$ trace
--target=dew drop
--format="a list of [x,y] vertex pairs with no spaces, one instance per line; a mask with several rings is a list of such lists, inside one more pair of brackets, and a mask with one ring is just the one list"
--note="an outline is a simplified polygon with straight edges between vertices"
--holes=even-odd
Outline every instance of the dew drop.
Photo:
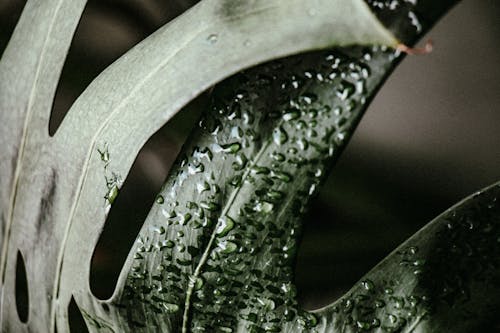
[[418,33],[420,33],[422,30],[422,26],[419,19],[416,14],[412,11],[411,10],[408,14],[409,19],[410,17],[411,23],[415,28]]
[[241,139],[244,135],[243,131],[240,127],[236,126],[231,129],[231,137],[238,139]]
[[365,290],[370,291],[372,291],[374,289],[374,285],[372,281],[370,280],[365,280],[361,282],[361,284]]
[[293,110],[293,109],[283,115],[283,120],[288,121],[296,119],[300,117],[300,112],[297,110]]
[[207,37],[207,41],[211,44],[215,44],[218,40],[218,35],[216,34],[211,34]]
[[398,318],[394,315],[390,314],[389,316],[388,314],[388,318],[391,324],[395,324],[397,322]]
[[187,213],[185,214],[180,216],[179,224],[183,225],[190,221],[192,217],[193,216],[189,213]]
[[161,235],[164,234],[165,234],[165,228],[162,226],[158,228],[154,228],[154,232],[155,232]]
[[188,165],[188,173],[192,175],[203,172],[204,170],[205,169],[203,164],[201,163],[195,165],[191,164]]
[[285,160],[285,155],[282,154],[277,152],[274,152],[270,154],[270,157],[274,160],[280,162],[286,161]]
[[210,188],[209,184],[205,181],[202,183],[197,183],[196,186],[198,193],[201,193],[210,189]]
[[162,195],[158,195],[156,199],[156,203],[159,204],[163,204],[164,202],[164,197]]
[[301,150],[307,150],[309,146],[309,145],[308,141],[302,138],[297,141],[297,143],[298,145]]
[[168,312],[166,313],[175,313],[179,311],[179,306],[177,304],[169,303],[162,303],[163,308]]
[[228,241],[223,241],[225,242],[220,242],[218,245],[221,250],[221,252],[227,254],[235,252],[237,250],[237,246],[235,243]]
[[256,175],[262,174],[266,175],[270,173],[270,172],[269,168],[261,166],[253,166],[251,170],[253,174],[258,174]]
[[241,144],[237,142],[233,143],[232,143],[220,146],[222,147],[222,151],[227,153],[234,154],[241,150]]
[[227,216],[219,219],[219,222],[216,231],[217,236],[222,237],[226,235],[233,229],[235,224],[234,220]]
[[273,131],[273,138],[274,142],[278,145],[282,145],[287,142],[288,138],[288,136],[284,129],[280,126],[281,127],[277,128]]
[[291,175],[285,172],[278,171],[274,171],[271,173],[271,177],[278,179],[286,183],[289,183],[293,179]]
[[220,205],[214,202],[210,202],[202,201],[199,206],[207,210],[212,211],[218,211],[216,210],[220,209]]
[[255,206],[255,211],[259,212],[268,213],[272,212],[274,205],[271,203],[264,201],[259,201]]

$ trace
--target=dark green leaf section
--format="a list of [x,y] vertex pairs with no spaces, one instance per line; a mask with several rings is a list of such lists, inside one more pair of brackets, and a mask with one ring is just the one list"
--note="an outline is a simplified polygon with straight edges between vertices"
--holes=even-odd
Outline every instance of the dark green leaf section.
[[392,52],[366,48],[352,48],[348,50],[316,53],[271,63],[235,76],[216,89],[212,106],[200,122],[199,128],[185,146],[178,166],[168,179],[149,218],[152,223],[145,226],[141,233],[122,300],[128,316],[137,327],[169,327],[172,331],[182,322],[184,309],[192,332],[231,331],[238,327],[244,331],[280,331],[285,321],[303,330],[315,326],[317,322],[315,317],[298,309],[292,279],[292,266],[300,230],[300,219],[310,199],[314,196],[327,170],[341,151],[364,110],[369,98],[380,84],[396,58]]
[[[330,308],[318,313],[308,313],[298,308],[292,270],[300,228],[300,219],[325,175],[341,152],[375,92],[399,59],[394,52],[377,48],[354,47],[293,57],[261,66],[237,75],[219,85],[214,92],[213,102],[185,146],[177,163],[158,197],[134,247],[125,270],[128,274],[117,304],[128,330],[136,332],[268,332],[335,331],[334,326],[340,332],[379,331],[386,322],[374,316],[373,308],[365,315],[356,317],[348,312],[337,313],[339,308]],[[395,25],[407,24],[413,29],[404,28],[406,39],[411,41],[428,26],[417,29],[408,12],[412,7],[405,0],[396,14],[406,18]],[[398,315],[397,331],[409,331],[415,322]],[[372,281],[365,281],[363,288],[370,289]],[[358,303],[351,303],[346,305],[353,310]]]
[[458,0],[442,0],[438,1],[430,0],[365,0],[381,22],[400,40],[406,43],[411,44],[437,22],[442,15],[460,1]]
[[485,190],[470,197],[444,213],[403,244],[369,273],[345,296],[335,304],[315,313],[327,318],[327,326],[334,327],[340,332],[372,331],[377,332],[491,332],[498,315],[500,292],[500,185],[496,184]]

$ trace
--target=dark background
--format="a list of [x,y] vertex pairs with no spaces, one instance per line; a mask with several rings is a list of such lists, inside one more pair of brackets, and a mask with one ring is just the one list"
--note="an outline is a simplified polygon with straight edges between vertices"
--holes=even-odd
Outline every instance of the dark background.
[[[435,41],[435,51],[430,55],[408,57],[390,78],[369,109],[352,140],[315,201],[305,222],[305,231],[297,262],[296,279],[300,300],[305,308],[313,309],[331,302],[399,244],[438,214],[465,196],[500,179],[500,93],[500,45],[500,3],[496,0],[464,0],[441,21],[427,36]],[[166,22],[196,2],[183,0],[90,0],[72,44],[55,100],[50,129],[52,134],[74,100],[97,74],[130,48]],[[206,98],[202,95],[157,133],[142,150],[112,210],[92,262],[91,288],[101,298],[109,297],[124,259],[172,163]],[[25,2],[20,0],[0,0],[0,53],[4,49]]]

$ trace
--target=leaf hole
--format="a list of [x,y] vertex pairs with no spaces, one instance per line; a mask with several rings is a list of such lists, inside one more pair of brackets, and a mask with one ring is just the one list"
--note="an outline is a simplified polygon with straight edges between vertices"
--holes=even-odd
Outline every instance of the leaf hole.
[[20,251],[17,252],[16,272],[15,294],[16,298],[16,307],[19,318],[22,323],[27,323],[29,315],[29,295],[27,277],[26,269],[24,259]]
[[2,55],[10,39],[16,25],[21,15],[27,1],[26,0],[22,1],[2,1],[2,4],[0,6],[0,56]]
[[[150,138],[140,151],[110,211],[92,257],[90,272],[90,287],[93,295],[102,300],[109,299],[113,293],[121,270],[132,246],[162,185],[166,178],[169,170],[189,133],[196,123],[207,100],[207,94],[203,94],[191,102]],[[115,152],[110,151],[110,160]]]
[[89,332],[88,328],[84,319],[82,313],[73,297],[72,296],[70,303],[68,307],[68,318],[70,330],[71,333],[85,333]]
[[171,18],[165,15],[166,11],[160,10],[156,12],[150,8],[154,5],[149,1],[140,2],[100,0],[89,0],[86,6],[76,30],[63,68],[53,102],[49,125],[49,136],[54,135],[72,105],[79,96],[98,75],[107,67],[122,55],[165,23]]

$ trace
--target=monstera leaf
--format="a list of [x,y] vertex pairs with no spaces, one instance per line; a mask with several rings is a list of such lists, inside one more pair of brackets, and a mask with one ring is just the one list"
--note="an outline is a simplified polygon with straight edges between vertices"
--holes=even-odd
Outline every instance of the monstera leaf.
[[[391,2],[342,0],[293,1],[237,1],[205,0],[155,33],[103,72],[78,99],[54,137],[48,137],[49,110],[65,54],[85,1],[63,0],[28,4],[0,65],[2,148],[0,190],[2,221],[2,282],[1,323],[3,332],[68,331],[67,307],[73,297],[92,332],[251,332],[464,331],[478,328],[493,315],[499,290],[498,265],[499,210],[497,185],[454,208],[430,224],[379,265],[344,297],[330,306],[311,313],[298,308],[292,278],[292,265],[300,229],[300,219],[329,168],[340,154],[371,98],[400,58],[397,37],[410,44],[455,1]],[[220,80],[246,67],[291,54],[334,46],[338,48],[272,62],[233,76],[215,88],[210,106],[191,135],[155,203],[122,270],[114,295],[108,301],[97,300],[90,292],[88,282],[90,259],[108,212],[141,145],[193,97]],[[16,260],[20,254],[26,266],[30,305],[28,319],[20,322],[15,305]]]

